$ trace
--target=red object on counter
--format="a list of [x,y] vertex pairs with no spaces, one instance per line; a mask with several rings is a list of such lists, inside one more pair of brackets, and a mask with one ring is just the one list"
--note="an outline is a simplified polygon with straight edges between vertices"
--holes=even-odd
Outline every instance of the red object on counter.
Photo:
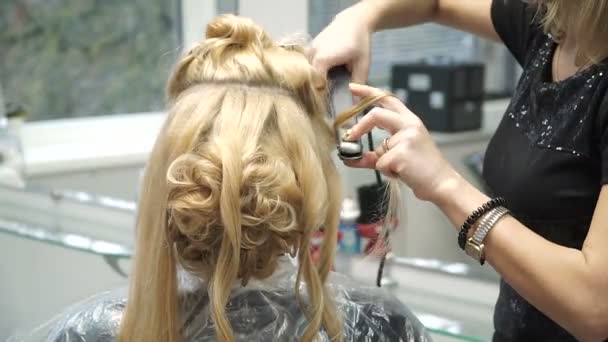
[[[319,260],[321,256],[321,246],[325,237],[325,233],[323,232],[315,232],[311,240],[311,254],[312,260],[315,265],[317,265]],[[342,238],[343,233],[338,231],[338,242],[340,242]]]
[[[363,238],[369,239],[368,242],[364,248],[364,252],[366,255],[379,253],[381,256],[385,251],[386,249],[391,247],[386,245],[384,241],[378,241],[379,234],[382,231],[383,221],[379,221],[379,222],[367,224],[359,224],[358,227],[359,235]],[[397,227],[397,221],[393,226],[392,232]]]

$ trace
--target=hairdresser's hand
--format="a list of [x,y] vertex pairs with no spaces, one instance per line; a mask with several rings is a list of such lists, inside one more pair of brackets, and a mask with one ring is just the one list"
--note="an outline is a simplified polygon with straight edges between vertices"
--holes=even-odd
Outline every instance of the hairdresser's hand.
[[314,40],[312,44],[312,63],[321,73],[326,74],[328,70],[335,66],[342,65],[347,65],[351,72],[353,82],[362,83],[366,83],[368,75],[370,60],[370,40],[373,29],[373,23],[374,7],[367,2],[361,2],[339,13],[335,18]]
[[[374,108],[359,121],[351,130],[348,136],[348,140],[355,140],[377,127],[386,130],[390,135],[387,141],[388,152],[383,143],[372,152],[366,152],[361,160],[345,162],[348,166],[355,167],[376,169],[385,175],[391,177],[397,177],[412,189],[417,197],[422,200],[435,201],[441,194],[442,189],[450,182],[456,180],[459,176],[441,154],[421,120],[396,98],[392,97],[386,97],[378,103],[379,107]],[[363,85],[351,84],[351,90],[354,96],[362,98],[382,92],[378,89]]]

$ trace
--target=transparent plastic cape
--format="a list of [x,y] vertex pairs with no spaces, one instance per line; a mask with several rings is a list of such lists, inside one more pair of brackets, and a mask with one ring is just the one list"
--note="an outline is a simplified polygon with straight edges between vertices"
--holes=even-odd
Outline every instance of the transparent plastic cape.
[[[281,259],[279,267],[272,277],[264,280],[252,280],[246,287],[234,286],[226,311],[237,341],[298,341],[307,326],[307,321],[296,300],[295,283],[297,268],[293,260],[286,257]],[[399,300],[382,289],[364,286],[338,274],[332,274],[327,285],[335,295],[334,299],[343,321],[345,341],[402,341],[421,342],[432,341],[419,321]],[[115,341],[127,299],[127,289],[121,289],[95,296],[73,306],[55,318],[26,335],[12,337],[9,341],[92,342]],[[209,311],[209,299],[201,281],[181,271],[179,282],[184,341],[215,341],[215,334]],[[323,331],[318,336],[319,341],[331,341]]]

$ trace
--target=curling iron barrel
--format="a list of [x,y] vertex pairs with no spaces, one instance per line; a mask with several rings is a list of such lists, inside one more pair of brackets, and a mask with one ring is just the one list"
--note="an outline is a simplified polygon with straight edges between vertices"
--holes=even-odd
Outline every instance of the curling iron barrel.
[[[350,78],[350,74],[348,70],[345,66],[340,66],[332,68],[328,73],[330,82],[330,109],[331,119],[335,122],[337,115],[349,109],[353,104],[353,99],[349,88]],[[337,148],[339,157],[344,160],[354,160],[362,158],[363,149],[362,144],[360,139],[356,141],[344,141],[343,139],[345,132],[357,123],[358,118],[355,116],[343,125],[335,128]]]

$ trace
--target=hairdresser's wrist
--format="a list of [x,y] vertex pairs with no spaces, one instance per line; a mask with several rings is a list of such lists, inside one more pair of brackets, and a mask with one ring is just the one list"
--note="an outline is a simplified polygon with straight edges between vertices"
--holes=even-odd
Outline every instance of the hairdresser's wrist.
[[447,167],[434,177],[436,179],[429,188],[424,200],[428,201],[438,206],[446,202],[451,200],[452,196],[462,185],[462,178],[452,167]]
[[454,170],[451,175],[445,178],[437,186],[429,201],[433,203],[450,219],[456,230],[468,216],[481,205],[490,199]]

